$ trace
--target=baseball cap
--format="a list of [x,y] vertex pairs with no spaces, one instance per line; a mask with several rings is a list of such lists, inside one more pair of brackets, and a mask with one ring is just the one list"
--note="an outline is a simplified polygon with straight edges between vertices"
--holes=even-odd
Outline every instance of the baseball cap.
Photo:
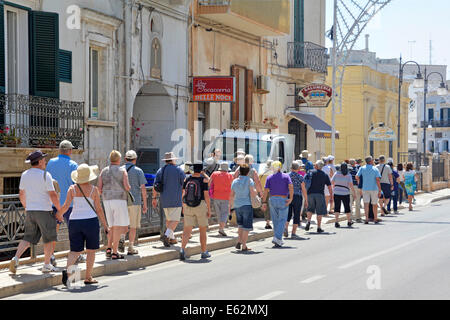
[[44,153],[40,150],[38,150],[29,154],[27,158],[26,159],[25,163],[30,163],[41,159],[46,157],[48,155]]
[[137,155],[135,151],[134,150],[130,150],[126,152],[125,158],[128,159],[132,160],[137,159]]
[[71,142],[67,140],[63,140],[59,145],[59,149],[65,149],[67,150],[72,149],[74,148]]

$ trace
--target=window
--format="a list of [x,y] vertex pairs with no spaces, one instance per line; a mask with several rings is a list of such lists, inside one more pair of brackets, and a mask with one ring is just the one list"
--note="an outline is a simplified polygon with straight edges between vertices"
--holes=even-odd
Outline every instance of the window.
[[72,83],[72,52],[64,50],[59,50],[59,80],[63,82]]
[[393,156],[393,142],[391,141],[389,141],[389,157],[392,158]]
[[18,83],[18,59],[17,55],[18,53],[17,30],[17,12],[7,11],[7,17],[6,15],[7,24],[6,22],[7,30],[7,86],[7,92],[11,94],[17,93]]
[[90,66],[89,64],[90,70],[90,118],[98,118],[99,116],[99,58],[99,50],[90,47]]
[[434,109],[428,109],[428,119],[429,121],[433,121],[434,119]]
[[253,110],[252,111],[253,83],[253,71],[240,66],[232,65],[231,75],[236,78],[236,102],[232,103],[231,112],[231,121],[238,122],[240,127],[243,128],[245,121],[251,122]]

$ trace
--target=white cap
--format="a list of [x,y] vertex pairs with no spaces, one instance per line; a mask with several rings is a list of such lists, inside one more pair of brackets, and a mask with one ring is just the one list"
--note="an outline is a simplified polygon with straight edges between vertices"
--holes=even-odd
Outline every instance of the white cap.
[[69,150],[74,148],[71,142],[67,140],[63,140],[59,145],[59,149]]
[[135,151],[134,150],[130,150],[126,152],[125,158],[128,159],[132,160],[137,159],[137,155]]
[[335,157],[331,155],[330,154],[327,158],[327,161],[334,161]]

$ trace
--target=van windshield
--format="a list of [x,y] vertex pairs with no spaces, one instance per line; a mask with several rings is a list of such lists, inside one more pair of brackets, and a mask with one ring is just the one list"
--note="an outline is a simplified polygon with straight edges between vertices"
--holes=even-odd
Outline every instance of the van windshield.
[[211,153],[214,149],[218,149],[222,150],[223,157],[222,160],[227,161],[233,161],[235,156],[235,152],[239,149],[243,149],[246,154],[251,154],[254,158],[254,163],[265,163],[269,158],[272,145],[272,141],[266,141],[248,138],[226,137],[218,137],[213,144],[212,148],[210,151]]

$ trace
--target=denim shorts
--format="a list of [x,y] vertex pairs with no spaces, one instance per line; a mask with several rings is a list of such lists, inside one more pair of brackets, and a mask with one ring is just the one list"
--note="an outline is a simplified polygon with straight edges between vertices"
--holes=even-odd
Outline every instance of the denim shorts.
[[313,193],[315,194],[308,194],[308,212],[319,215],[326,215],[327,213],[327,207],[324,194],[317,194]]
[[91,219],[69,220],[69,230],[70,250],[73,252],[79,252],[84,251],[85,247],[89,250],[95,250],[99,249],[99,230],[100,232],[99,222],[98,218],[89,218]]
[[237,208],[235,208],[236,216],[238,227],[245,231],[252,231],[253,229],[253,210],[252,206],[247,205]]

